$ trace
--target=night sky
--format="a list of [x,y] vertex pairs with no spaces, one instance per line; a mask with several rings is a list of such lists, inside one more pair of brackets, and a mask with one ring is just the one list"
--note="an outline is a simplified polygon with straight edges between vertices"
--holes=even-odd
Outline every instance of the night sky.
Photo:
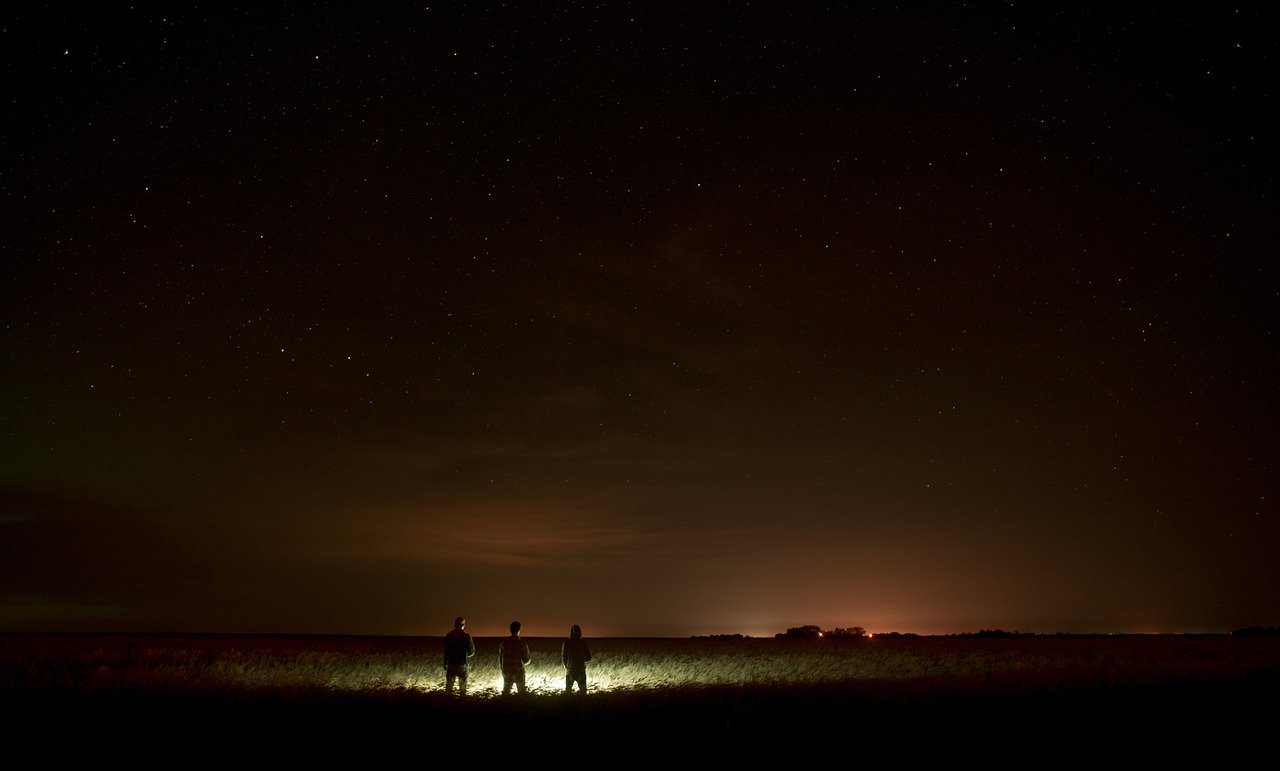
[[1277,264],[1277,18],[1257,8],[1208,3],[1183,11],[1045,10],[1032,3],[901,7],[734,3],[703,9],[642,3],[442,3],[395,10],[271,3],[265,8],[100,5],[5,11],[1,23],[0,190],[3,194],[0,301],[0,630],[442,634],[461,613],[476,634],[498,634],[519,618],[528,633],[606,635],[769,634],[806,623],[884,631],[1213,631],[1280,623],[1280,407],[1280,268]]

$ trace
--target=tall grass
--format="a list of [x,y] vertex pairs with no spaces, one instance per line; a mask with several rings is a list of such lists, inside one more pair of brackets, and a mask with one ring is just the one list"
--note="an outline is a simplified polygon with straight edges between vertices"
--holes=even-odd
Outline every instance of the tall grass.
[[444,695],[440,638],[237,637],[0,635],[0,713],[12,742],[61,758],[71,749],[93,764],[112,754],[136,766],[141,756],[158,766],[219,755],[229,763],[261,762],[265,746],[277,762],[328,767],[343,755],[362,768],[378,759],[416,764],[453,757],[470,765],[478,758],[553,757],[570,747],[582,758],[688,762],[682,748],[701,748],[717,766],[760,763],[762,750],[798,757],[822,748],[844,757],[921,765],[925,758],[952,766],[960,755],[1025,763],[1072,756],[1081,762],[1120,758],[1143,768],[1197,757],[1220,766],[1273,752],[1275,704],[1280,693],[1280,640],[1231,638],[917,639],[850,641],[593,639],[588,696],[564,696],[558,640],[531,639],[530,698],[498,698],[497,639],[479,639],[467,699]]
[[[1000,684],[1006,688],[1119,688],[1174,682],[1214,682],[1278,676],[1280,645],[1270,640],[1187,638],[1048,638],[1001,640],[937,638],[839,641],[660,639],[603,639],[590,641],[594,656],[588,667],[589,691],[631,691],[718,686],[806,685],[956,679]],[[82,636],[13,635],[0,637],[0,691],[90,694],[112,691],[218,692],[292,689],[352,692],[383,691],[441,692],[443,685],[440,638],[255,637],[249,636]],[[526,679],[533,694],[563,691],[565,674],[559,660],[559,639],[529,639],[532,656]],[[470,694],[484,698],[500,694],[501,678],[497,663],[498,639],[478,639],[470,677]]]

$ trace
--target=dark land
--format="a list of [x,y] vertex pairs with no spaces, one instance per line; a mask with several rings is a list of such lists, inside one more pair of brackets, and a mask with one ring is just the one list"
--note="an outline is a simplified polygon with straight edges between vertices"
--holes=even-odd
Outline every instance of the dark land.
[[[767,753],[833,752],[862,760],[911,761],[981,756],[990,762],[1082,760],[1096,755],[1147,762],[1161,758],[1239,759],[1268,747],[1280,684],[1280,639],[1216,635],[996,638],[920,637],[888,641],[662,640],[604,640],[602,658],[642,649],[661,670],[663,655],[703,650],[707,668],[733,666],[763,649],[802,662],[816,656],[879,661],[875,677],[840,677],[818,682],[749,682],[620,688],[576,698],[545,692],[507,699],[477,694],[463,698],[387,682],[368,687],[333,687],[286,674],[307,661],[336,670],[406,663],[434,673],[438,638],[306,636],[181,636],[9,635],[0,637],[0,701],[13,736],[67,752],[136,758],[222,757],[335,758],[418,757],[501,758],[504,751],[532,757],[566,748],[621,753],[628,757],[693,752],[735,757]],[[557,641],[534,638],[533,648],[550,650]],[[234,682],[237,671],[256,683]],[[899,664],[898,676],[880,676]]]

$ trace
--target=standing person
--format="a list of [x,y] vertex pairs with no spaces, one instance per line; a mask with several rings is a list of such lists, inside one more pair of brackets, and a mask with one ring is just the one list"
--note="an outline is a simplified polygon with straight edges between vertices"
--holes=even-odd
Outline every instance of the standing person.
[[531,660],[529,646],[518,636],[522,624],[518,621],[512,621],[509,627],[511,634],[499,645],[499,657],[503,678],[503,694],[508,696],[514,684],[518,693],[523,695],[526,691],[524,666]]
[[562,661],[566,670],[565,693],[571,693],[574,681],[578,683],[580,695],[586,693],[586,662],[591,661],[591,652],[586,642],[582,637],[580,625],[573,624],[570,629],[569,637],[562,645]]
[[475,655],[475,648],[472,636],[464,630],[466,619],[460,616],[454,620],[454,628],[444,636],[444,664],[446,680],[446,693],[453,693],[455,678],[459,683],[459,695],[465,695],[467,690],[468,668],[468,659]]

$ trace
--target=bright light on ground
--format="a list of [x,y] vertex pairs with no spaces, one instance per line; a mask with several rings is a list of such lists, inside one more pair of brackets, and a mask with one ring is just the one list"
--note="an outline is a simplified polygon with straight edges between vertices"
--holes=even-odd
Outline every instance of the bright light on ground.
[[[596,675],[588,670],[587,692],[602,692],[614,690],[650,688],[655,687],[655,679],[648,671],[636,672],[634,677],[616,677],[606,673]],[[526,672],[525,680],[527,693],[540,695],[563,693],[565,685],[564,674]],[[487,697],[502,695],[503,681],[501,677],[472,675],[468,685],[468,695]],[[425,692],[444,692],[444,679],[442,675],[438,678],[423,676],[406,678],[402,686]],[[574,694],[579,692],[575,683]],[[512,693],[517,693],[513,685]]]
[[[803,641],[746,638],[737,640],[625,640],[603,639],[591,641],[594,657],[587,667],[587,693],[726,685],[829,682],[838,679],[900,676],[899,666],[917,656],[859,644],[857,640],[826,639],[810,645]],[[339,665],[331,660],[314,662],[324,670],[328,687],[346,690],[381,689],[411,689],[426,693],[444,693],[444,673],[436,651],[412,656],[393,655],[382,658],[352,658]],[[566,681],[557,642],[538,640],[532,644],[532,661],[526,667],[526,692],[536,695],[563,694]],[[468,695],[481,698],[498,697],[502,692],[502,680],[496,657],[484,650],[471,664]]]

